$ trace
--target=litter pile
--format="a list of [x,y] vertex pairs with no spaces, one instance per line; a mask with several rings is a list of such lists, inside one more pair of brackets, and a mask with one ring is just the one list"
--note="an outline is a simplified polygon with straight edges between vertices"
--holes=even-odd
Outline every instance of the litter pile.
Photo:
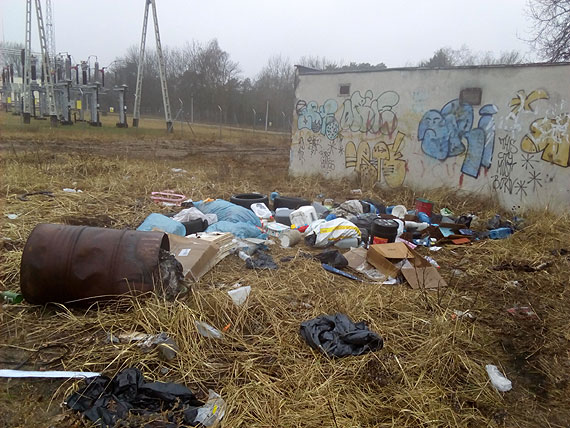
[[[435,202],[405,193],[402,197],[347,191],[307,198],[258,193],[223,194],[224,198],[208,199],[204,186],[200,192],[162,190],[138,197],[136,221],[95,224],[77,217],[72,224],[47,215],[26,223],[27,243],[3,245],[21,245],[22,251],[4,251],[4,257],[21,256],[19,290],[2,290],[5,307],[17,314],[5,325],[8,332],[31,331],[25,338],[38,343],[29,347],[22,370],[42,365],[41,371],[0,371],[0,377],[41,376],[44,367],[78,371],[43,371],[57,378],[91,376],[67,391],[64,399],[68,407],[99,426],[112,426],[125,420],[176,426],[299,426],[417,426],[484,425],[504,421],[503,413],[532,402],[527,390],[549,387],[550,396],[563,401],[563,355],[547,358],[544,353],[565,350],[560,320],[549,318],[548,339],[543,337],[546,308],[530,301],[543,294],[546,275],[558,291],[546,297],[564,294],[556,260],[567,260],[566,250],[554,244],[545,257],[543,241],[528,258],[508,252],[544,232],[526,217],[483,212],[434,197]],[[29,192],[12,205],[51,203],[62,197],[60,192]],[[520,373],[521,357],[549,368],[536,386],[530,383],[540,375]],[[69,347],[67,355],[47,358],[50,340]],[[63,191],[66,198],[90,198],[89,186],[81,184],[82,192]],[[30,304],[58,303],[56,312],[39,313]],[[26,221],[24,210],[13,210],[17,215],[10,224]],[[565,234],[565,223],[555,232]],[[5,283],[17,284],[15,275]]]

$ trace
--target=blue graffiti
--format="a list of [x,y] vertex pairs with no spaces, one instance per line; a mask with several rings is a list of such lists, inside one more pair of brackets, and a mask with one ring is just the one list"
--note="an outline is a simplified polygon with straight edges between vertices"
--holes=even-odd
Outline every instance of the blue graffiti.
[[334,140],[338,136],[340,129],[338,122],[335,117],[335,114],[338,108],[337,100],[329,99],[323,105],[319,107],[318,103],[314,101],[307,102],[303,100],[299,100],[296,106],[296,110],[298,117],[298,129],[308,129],[315,133],[319,133],[325,136],[330,140]]
[[[489,168],[491,164],[495,139],[495,127],[494,116],[498,111],[497,106],[490,104],[484,105],[479,111],[480,118],[477,127],[473,129],[474,117],[473,107],[469,104],[461,103],[457,98],[446,104],[440,111],[433,109],[426,112],[419,123],[418,130],[418,139],[422,142],[421,146],[424,153],[431,157],[442,161],[450,157],[454,157],[465,153],[465,158],[461,170],[465,174],[475,178],[478,177],[481,166]],[[464,141],[468,142],[466,148]]]

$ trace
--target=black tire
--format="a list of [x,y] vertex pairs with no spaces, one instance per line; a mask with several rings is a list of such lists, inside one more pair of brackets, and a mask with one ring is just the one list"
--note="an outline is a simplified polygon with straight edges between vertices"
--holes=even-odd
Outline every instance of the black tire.
[[257,203],[263,203],[269,207],[269,201],[267,195],[263,195],[258,193],[245,193],[239,194],[234,195],[230,198],[230,202],[235,203],[233,204],[239,205],[246,208],[251,209],[251,205]]
[[278,208],[287,208],[295,210],[303,206],[307,206],[311,205],[311,202],[305,199],[297,197],[288,197],[278,196],[273,200],[274,211]]

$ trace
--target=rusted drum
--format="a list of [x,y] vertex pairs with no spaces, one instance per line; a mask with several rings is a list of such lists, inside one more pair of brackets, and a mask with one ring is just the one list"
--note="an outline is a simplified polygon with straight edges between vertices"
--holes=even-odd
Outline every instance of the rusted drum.
[[40,304],[51,302],[63,303],[85,299],[91,301],[95,298],[103,299],[126,293],[143,293],[153,290],[153,284],[158,274],[160,249],[169,250],[169,242],[166,234],[159,232],[145,232],[129,230],[119,230],[93,227],[50,224],[39,224],[34,229],[27,240],[22,256],[20,272],[20,285],[23,296],[29,303]]

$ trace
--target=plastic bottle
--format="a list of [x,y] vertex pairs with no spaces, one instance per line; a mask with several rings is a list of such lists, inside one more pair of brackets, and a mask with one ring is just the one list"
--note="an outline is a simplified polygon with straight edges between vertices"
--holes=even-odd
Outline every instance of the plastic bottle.
[[23,302],[23,298],[22,294],[17,293],[9,291],[2,291],[4,292],[0,292],[0,301],[2,301],[2,299],[5,303],[16,304]]
[[513,232],[511,228],[507,227],[504,227],[495,229],[489,231],[489,237],[492,239],[503,239],[509,237]]

